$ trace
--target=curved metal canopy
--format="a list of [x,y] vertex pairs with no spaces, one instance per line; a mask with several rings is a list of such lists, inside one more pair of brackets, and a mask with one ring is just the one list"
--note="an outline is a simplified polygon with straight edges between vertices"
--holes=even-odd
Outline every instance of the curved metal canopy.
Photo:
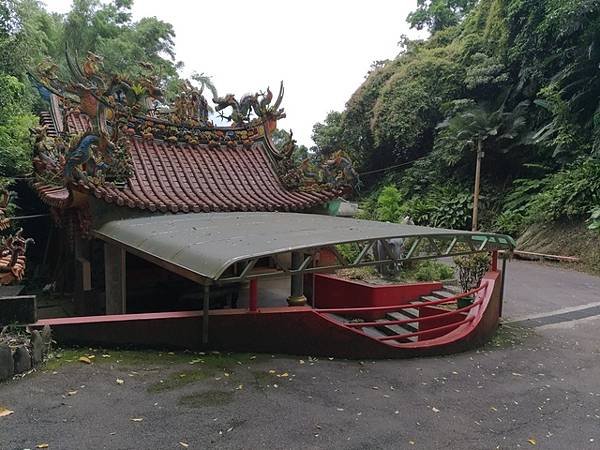
[[[479,232],[469,232],[310,214],[266,212],[231,212],[227,213],[196,213],[177,215],[159,215],[108,221],[93,231],[95,237],[119,246],[130,252],[190,278],[203,282],[218,281],[236,281],[260,276],[250,272],[258,258],[299,251],[308,253],[346,243],[359,243],[360,255],[353,261],[344,261],[340,256],[339,263],[328,268],[338,268],[371,265],[377,262],[420,259],[494,250],[513,250],[514,242],[509,236]],[[391,255],[384,260],[374,261],[366,257],[375,242],[396,238],[414,238],[411,248],[401,259]],[[286,272],[314,272],[324,269],[311,267],[309,256],[300,267]],[[430,256],[423,256],[417,245],[427,246]],[[243,263],[239,271],[228,270],[237,263]]]

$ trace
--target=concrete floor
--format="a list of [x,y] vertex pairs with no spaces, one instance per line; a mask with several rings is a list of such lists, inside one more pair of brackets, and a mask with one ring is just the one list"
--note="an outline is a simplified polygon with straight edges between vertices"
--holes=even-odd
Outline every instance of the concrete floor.
[[261,355],[171,355],[155,352],[148,355],[123,357],[109,350],[81,349],[81,354],[95,354],[93,364],[79,363],[76,355],[70,363],[0,385],[0,405],[15,412],[0,419],[0,449],[20,450],[47,443],[49,449],[173,449],[181,448],[258,449],[506,449],[527,448],[592,450],[600,447],[600,367],[598,360],[600,346],[599,317],[540,329],[527,338],[505,339],[503,346],[443,357],[381,361],[354,361]]

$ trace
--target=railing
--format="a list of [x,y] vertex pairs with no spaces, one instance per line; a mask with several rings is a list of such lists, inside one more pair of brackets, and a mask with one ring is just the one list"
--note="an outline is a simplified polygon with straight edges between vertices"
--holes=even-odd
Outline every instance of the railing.
[[317,312],[322,313],[334,313],[338,314],[362,312],[371,312],[396,311],[402,309],[412,309],[454,302],[461,298],[471,296],[487,287],[487,281],[483,281],[480,286],[469,291],[435,301],[423,302],[400,305],[396,305],[377,307],[358,307],[338,308],[316,309]]
[[[488,287],[488,281],[483,281],[480,286],[469,291],[445,298],[439,300],[392,306],[374,307],[342,308],[316,309],[320,313],[327,313],[346,314],[364,312],[376,312],[397,311],[405,309],[417,309],[456,302],[460,299],[474,295],[484,290]],[[453,317],[467,313],[482,304],[484,300],[483,296],[479,296],[479,298],[469,305],[454,310],[428,316],[404,319],[361,322],[353,322],[343,323],[342,325],[356,332],[363,334],[365,333],[359,329],[365,327],[382,327],[392,325],[402,325],[414,323],[420,323]],[[429,333],[455,329],[474,320],[476,316],[472,315],[466,317],[462,320],[433,328],[408,333],[377,337],[375,339],[382,341],[390,341],[422,336]]]

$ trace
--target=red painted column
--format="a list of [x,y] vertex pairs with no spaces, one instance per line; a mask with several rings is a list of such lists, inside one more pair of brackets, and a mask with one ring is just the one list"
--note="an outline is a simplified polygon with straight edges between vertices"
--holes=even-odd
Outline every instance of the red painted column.
[[252,279],[249,283],[249,311],[253,312],[257,312],[258,310],[258,296],[257,281],[256,279]]
[[492,259],[491,264],[491,268],[494,272],[498,271],[498,251],[496,250],[494,251],[492,251],[491,255]]

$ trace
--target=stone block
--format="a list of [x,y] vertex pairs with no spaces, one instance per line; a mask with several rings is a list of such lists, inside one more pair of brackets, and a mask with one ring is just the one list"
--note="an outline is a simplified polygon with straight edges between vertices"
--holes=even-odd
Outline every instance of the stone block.
[[36,296],[31,296],[20,296],[4,297],[0,298],[0,325],[21,324],[31,324],[37,322],[37,309]]
[[0,344],[0,381],[6,380],[10,378],[14,375],[14,362],[11,349],[8,345],[4,345]]
[[26,372],[32,368],[32,359],[30,354],[26,347],[23,345],[18,347],[17,347],[13,356],[14,362],[14,372],[15,374]]
[[34,330],[31,334],[31,341],[30,339],[31,347],[31,357],[33,366],[40,364],[43,360],[44,346],[44,342],[40,332],[38,330]]
[[41,332],[41,336],[43,341],[44,347],[44,355],[46,355],[50,352],[52,343],[52,332],[50,326],[46,324],[43,328]]

